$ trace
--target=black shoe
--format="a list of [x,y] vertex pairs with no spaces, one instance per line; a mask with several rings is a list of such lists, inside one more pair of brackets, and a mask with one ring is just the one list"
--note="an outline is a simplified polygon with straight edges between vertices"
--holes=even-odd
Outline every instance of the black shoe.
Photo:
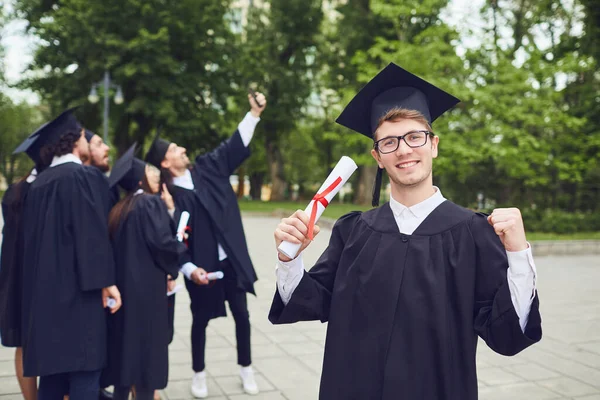
[[113,393],[112,393],[105,389],[101,389],[100,391],[99,400],[112,400],[113,398]]

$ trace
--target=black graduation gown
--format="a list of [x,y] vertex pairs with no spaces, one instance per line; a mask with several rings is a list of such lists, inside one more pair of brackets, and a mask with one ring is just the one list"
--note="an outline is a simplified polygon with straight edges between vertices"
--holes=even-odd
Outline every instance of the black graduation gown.
[[22,181],[9,186],[2,199],[2,212],[4,223],[2,244],[0,256],[0,336],[3,346],[10,347],[21,347],[21,305],[22,283],[23,242],[22,237],[22,211],[24,204],[24,200],[29,189],[30,183]]
[[135,386],[148,389],[161,389],[166,387],[168,379],[168,359],[169,325],[167,303],[167,273],[176,278],[181,264],[186,261],[186,246],[175,239],[175,228],[164,204],[158,196],[145,194],[141,194],[135,197],[132,209],[121,223],[112,241],[116,267],[117,285],[121,293],[123,306],[117,313],[109,316],[108,331],[108,364],[103,374],[102,385]]
[[33,183],[27,195],[24,212],[24,243],[23,284],[23,352],[25,376],[42,376],[66,372],[101,370],[106,361],[106,313],[102,306],[101,289],[115,284],[114,262],[107,227],[108,195],[109,191],[106,178],[95,168],[70,162],[46,169]]
[[[230,175],[250,156],[250,149],[243,144],[240,134],[237,130],[233,135],[210,153],[197,157],[191,169],[191,173],[195,189],[189,190],[174,185],[171,191],[177,210],[176,220],[177,222],[181,211],[188,211],[190,215],[190,235],[188,240],[190,253],[193,263],[209,272],[219,270],[218,243],[222,245],[237,275],[238,287],[250,293],[255,294],[253,285],[257,277],[250,258],[247,246],[237,199],[229,180]],[[199,286],[186,279],[186,286],[193,301],[194,315],[209,319],[226,316],[224,286],[222,281],[216,281],[207,286]]]
[[319,399],[335,400],[364,399],[396,400],[400,399],[477,400],[476,351],[478,334],[495,351],[504,355],[513,355],[541,339],[541,323],[538,298],[534,299],[525,333],[521,331],[517,315],[512,303],[506,276],[508,265],[504,248],[483,214],[477,214],[446,201],[433,211],[412,235],[400,234],[389,203],[364,213],[351,213],[341,218],[334,227],[329,245],[310,272],[305,273],[286,307],[277,292],[268,318],[274,323],[280,324],[306,320],[329,321],[325,349]]

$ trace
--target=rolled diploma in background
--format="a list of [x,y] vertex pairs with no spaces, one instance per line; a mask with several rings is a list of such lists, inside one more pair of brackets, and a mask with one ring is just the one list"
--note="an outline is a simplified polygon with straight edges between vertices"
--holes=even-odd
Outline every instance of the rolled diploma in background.
[[[323,184],[317,193],[317,195],[323,192],[327,188],[339,177],[341,177],[341,181],[330,193],[325,196],[326,202],[330,202],[352,175],[357,168],[358,168],[356,164],[350,157],[342,156],[342,157]],[[278,248],[278,251],[290,258],[295,258],[302,244],[296,244],[289,242],[283,241]],[[316,223],[326,208],[321,203],[317,202],[317,212],[315,222]],[[315,200],[312,200],[304,211],[310,216]]]
[[186,227],[189,220],[190,216],[189,212],[185,211],[184,210],[181,214],[179,222],[177,229],[177,237],[178,241],[182,242],[183,240],[184,231]]

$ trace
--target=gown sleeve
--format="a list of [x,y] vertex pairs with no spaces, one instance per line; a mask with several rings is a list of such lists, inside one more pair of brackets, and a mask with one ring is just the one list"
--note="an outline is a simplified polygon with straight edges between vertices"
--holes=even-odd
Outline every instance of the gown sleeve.
[[110,243],[108,229],[108,197],[109,189],[107,180],[102,173],[94,168],[84,168],[75,175],[71,199],[72,215],[72,220],[78,277],[81,290],[85,291],[99,289],[113,285],[116,281],[112,247]]
[[356,222],[360,218],[361,212],[352,212],[341,217],[333,227],[329,245],[309,272],[304,274],[298,285],[295,289],[287,305],[284,304],[278,291],[276,291],[269,314],[269,320],[274,324],[283,324],[301,321],[319,320],[323,322],[328,321],[332,294],[339,262],[346,241]]
[[187,252],[186,246],[177,240],[174,233],[173,225],[173,221],[169,215],[166,207],[160,198],[156,196],[144,195],[143,203],[144,211],[141,219],[142,229],[146,243],[151,253],[155,264],[167,274],[169,274],[175,279],[177,277],[181,261]]
[[196,157],[196,164],[198,164],[204,168],[208,168],[221,177],[228,177],[250,156],[251,152],[249,147],[244,146],[241,136],[237,129],[234,134],[229,138],[221,143],[217,148],[206,154]]
[[514,355],[542,339],[541,318],[539,311],[539,300],[536,292],[532,305],[528,322],[524,332],[523,332],[519,323],[519,319],[512,302],[507,277],[508,262],[506,252],[499,238],[492,227],[488,224],[486,214],[475,214],[471,222],[471,230],[476,248],[476,268],[474,328],[477,333],[493,351],[503,355]]

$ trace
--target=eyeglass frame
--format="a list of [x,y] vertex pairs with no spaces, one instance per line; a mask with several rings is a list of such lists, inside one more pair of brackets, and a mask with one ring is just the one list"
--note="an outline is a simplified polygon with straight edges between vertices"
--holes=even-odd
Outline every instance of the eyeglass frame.
[[[431,131],[425,130],[412,130],[403,135],[399,136],[388,136],[378,140],[374,142],[373,148],[382,154],[389,154],[397,151],[400,145],[400,141],[403,140],[408,147],[413,148],[417,148],[425,146],[427,143],[427,139],[429,136],[434,137],[435,133]],[[412,146],[407,142],[405,138],[406,136],[417,132],[426,134],[424,143],[420,145],[416,146]],[[394,150],[387,152],[382,152],[378,145],[381,141],[385,140],[395,138],[397,139],[397,146]]]

